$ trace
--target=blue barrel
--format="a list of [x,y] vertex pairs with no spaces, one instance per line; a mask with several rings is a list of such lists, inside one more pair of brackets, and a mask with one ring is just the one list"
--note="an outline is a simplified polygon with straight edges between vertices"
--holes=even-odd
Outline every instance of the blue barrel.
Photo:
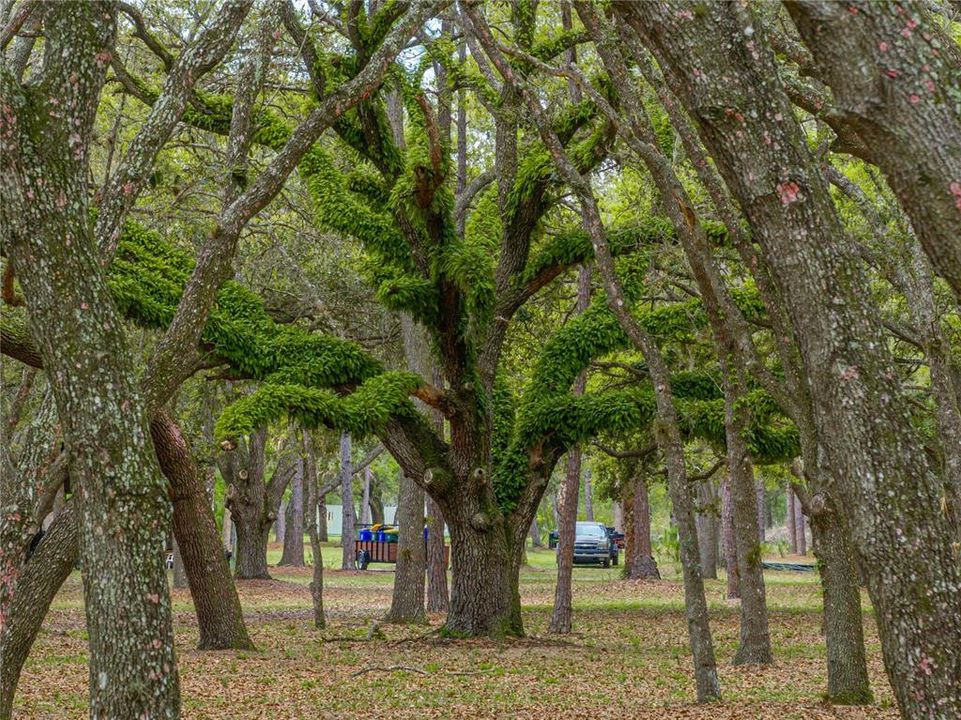
[[373,541],[373,534],[371,530],[365,528],[360,530],[359,535],[359,539],[362,541]]
[[423,532],[424,539],[427,540],[428,538],[428,526],[425,525]]
[[381,542],[385,542],[387,538],[386,539],[386,535],[385,531],[381,530],[377,532],[377,540]]

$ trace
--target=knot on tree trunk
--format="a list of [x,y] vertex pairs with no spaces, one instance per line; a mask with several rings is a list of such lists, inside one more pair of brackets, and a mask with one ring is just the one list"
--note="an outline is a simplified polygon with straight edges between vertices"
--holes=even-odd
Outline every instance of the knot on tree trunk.
[[470,520],[472,527],[479,531],[484,532],[488,531],[492,525],[492,521],[488,514],[478,511],[472,515]]

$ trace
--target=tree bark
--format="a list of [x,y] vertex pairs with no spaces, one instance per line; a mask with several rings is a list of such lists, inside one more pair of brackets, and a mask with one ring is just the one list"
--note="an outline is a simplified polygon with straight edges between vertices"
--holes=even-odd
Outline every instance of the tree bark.
[[961,86],[961,69],[952,61],[950,51],[938,42],[939,31],[921,5],[855,1],[844,6],[833,2],[789,2],[785,4],[814,59],[809,69],[832,89],[836,111],[869,149],[867,160],[881,168],[907,214],[937,272],[947,281],[961,300],[961,114],[949,89]]
[[721,487],[722,521],[722,542],[724,553],[727,582],[727,599],[736,599],[740,597],[740,589],[738,563],[734,524],[734,510],[729,477],[724,477]]
[[423,533],[424,525],[424,492],[413,480],[402,474],[400,480],[400,493],[397,513],[398,537],[398,549],[391,605],[385,620],[392,623],[426,623],[425,603],[426,546]]
[[796,537],[795,541],[796,549],[796,554],[803,556],[807,555],[807,548],[805,522],[805,517],[802,504],[795,494],[794,507],[795,516],[794,525]]
[[445,524],[439,505],[431,498],[427,498],[428,526],[427,563],[428,582],[427,587],[427,611],[431,613],[447,612],[449,606],[449,594],[447,578],[447,563],[444,534]]
[[287,500],[283,500],[280,505],[278,516],[274,524],[275,541],[282,544],[284,543],[286,536],[286,531],[287,517],[289,514],[289,503]]
[[786,489],[786,526],[791,555],[798,554],[797,534],[796,525],[797,516],[795,495],[790,483]]
[[736,373],[726,380],[725,397],[727,454],[738,577],[738,588],[741,600],[740,644],[733,660],[734,664],[768,664],[773,663],[758,524],[757,503],[753,467],[744,439],[748,426],[745,413],[737,399],[746,395],[746,379]]
[[279,565],[305,567],[304,556],[304,465],[302,458],[297,461],[296,468],[290,482],[291,490],[289,505],[290,521],[286,523],[283,553]]
[[185,589],[189,587],[184,565],[183,558],[178,544],[175,537],[173,540],[173,565],[172,569],[173,579],[173,587],[177,589]]
[[638,475],[635,481],[631,511],[633,539],[632,546],[633,553],[629,567],[628,577],[634,579],[660,579],[660,575],[653,556],[651,534],[651,521],[649,495],[646,481],[642,475]]
[[314,625],[316,629],[325,629],[326,623],[323,602],[323,560],[321,542],[318,524],[318,502],[320,494],[319,481],[314,453],[313,441],[309,432],[305,431],[303,437],[303,452],[304,482],[306,486],[306,522],[313,559],[313,568],[310,586],[312,601]]
[[941,487],[923,452],[921,439],[910,423],[910,411],[859,261],[847,240],[828,191],[780,83],[774,58],[754,20],[742,6],[686,3],[668,9],[659,4],[617,2],[616,8],[654,53],[682,102],[698,121],[702,138],[725,180],[739,200],[790,315],[810,389],[816,432],[841,502],[850,516],[852,537],[866,567],[888,674],[902,713],[912,717],[944,717],[961,714],[961,655],[954,650],[961,645],[961,579],[951,546],[952,537],[939,506]]
[[530,528],[529,533],[533,548],[543,548],[543,543],[541,533],[536,516],[532,521]]
[[14,696],[23,666],[53,599],[73,569],[78,557],[79,547],[79,513],[74,502],[68,502],[21,571],[0,635],[0,720],[10,720]]
[[756,486],[756,499],[757,511],[758,535],[760,542],[764,543],[766,540],[766,529],[768,520],[768,516],[764,478],[758,478]]
[[352,445],[350,434],[342,433],[340,439],[340,466],[342,509],[342,530],[341,534],[342,554],[342,570],[349,570],[354,568],[355,555],[354,548],[355,524],[355,513],[353,495],[353,471],[351,455]]
[[823,599],[824,630],[827,652],[828,699],[833,703],[856,705],[871,703],[873,699],[867,673],[859,584],[854,551],[835,508],[826,508],[822,513],[811,515],[812,539],[822,585]]
[[89,675],[91,716],[150,716],[158,719],[179,717],[180,691],[172,629],[169,590],[162,560],[171,507],[148,435],[145,406],[122,323],[107,287],[89,214],[88,153],[99,99],[116,34],[115,9],[110,2],[52,4],[44,17],[44,63],[29,86],[23,86],[7,71],[0,71],[0,92],[4,108],[0,125],[0,209],[5,244],[29,308],[29,322],[49,376],[59,379],[52,385],[74,476],[84,478],[79,490],[85,605],[90,652]]
[[193,600],[199,628],[199,650],[236,649],[254,649],[246,628],[239,599],[222,546],[219,540],[215,520],[200,470],[179,427],[164,409],[154,413],[150,429],[158,461],[170,485],[170,495],[173,502],[173,532],[184,561],[184,569]]
[[585,520],[593,522],[594,520],[593,489],[591,481],[591,470],[589,467],[584,469],[583,478],[585,513]]
[[717,500],[710,479],[699,483],[697,490],[697,500],[698,512],[696,518],[698,530],[698,541],[700,553],[702,574],[705,578],[717,579],[718,552],[718,519]]
[[554,604],[548,632],[558,634],[570,634],[572,619],[572,586],[573,560],[581,469],[581,453],[579,448],[572,448],[567,455],[566,471],[563,485],[560,489],[559,512],[560,519],[558,541],[556,552],[557,572]]

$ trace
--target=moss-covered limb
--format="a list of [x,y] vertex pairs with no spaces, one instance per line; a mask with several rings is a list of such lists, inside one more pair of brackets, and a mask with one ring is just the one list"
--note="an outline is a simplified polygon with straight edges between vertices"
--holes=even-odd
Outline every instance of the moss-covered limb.
[[[381,365],[356,344],[330,336],[308,332],[296,326],[277,324],[267,313],[262,299],[238,283],[228,282],[222,287],[203,333],[203,340],[236,371],[246,377],[262,380],[274,380],[318,387],[328,387],[359,383],[382,372]],[[165,328],[175,312],[183,287],[193,268],[193,259],[189,253],[174,246],[157,233],[132,222],[127,222],[119,244],[116,258],[110,268],[108,281],[115,301],[126,317],[144,326],[159,329]]]
[[408,396],[424,383],[418,375],[407,372],[387,372],[368,379],[346,396],[340,396],[329,390],[295,384],[264,383],[254,393],[239,400],[227,407],[217,422],[215,432],[219,440],[232,440],[288,416],[307,428],[326,426],[349,432],[354,437],[361,438],[384,428],[391,416],[417,413]]

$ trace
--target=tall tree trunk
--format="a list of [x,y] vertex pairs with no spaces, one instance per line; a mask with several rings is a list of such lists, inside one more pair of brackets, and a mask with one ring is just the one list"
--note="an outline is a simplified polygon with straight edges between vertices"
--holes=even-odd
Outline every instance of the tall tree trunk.
[[614,526],[616,532],[620,533],[624,533],[624,515],[622,501],[615,501],[613,504]]
[[575,541],[581,465],[581,453],[579,448],[573,448],[568,452],[566,471],[563,485],[560,490],[560,519],[558,545],[556,550],[557,574],[554,604],[548,630],[549,633],[565,634],[571,632],[572,614],[572,581],[574,545]]
[[591,481],[591,470],[589,467],[584,469],[583,480],[585,511],[585,520],[593,522],[594,520],[593,488]]
[[[572,446],[567,455],[567,467],[564,482],[560,490],[559,534],[556,555],[558,569],[555,590],[555,598],[549,629],[550,633],[565,634],[571,632],[572,614],[572,585],[573,563],[582,457],[580,448]],[[591,290],[591,271],[589,265],[582,265],[579,270],[578,281],[578,292],[575,312],[582,314],[589,306]],[[575,381],[572,390],[573,395],[583,395],[586,385],[586,373],[581,372]],[[567,27],[571,25],[570,7],[565,5],[564,17]],[[589,497],[589,484],[585,484],[585,498]]]
[[0,198],[5,249],[19,280],[29,311],[29,323],[52,385],[73,476],[83,479],[79,489],[85,608],[90,655],[89,670],[91,717],[147,715],[156,718],[176,718],[180,708],[179,676],[174,648],[169,591],[163,561],[164,541],[172,510],[147,432],[146,409],[122,322],[107,285],[90,217],[88,160],[95,116],[116,34],[115,7],[110,3],[53,3],[44,14],[44,61],[31,85],[24,88],[6,68],[0,75],[4,112],[0,124]]
[[324,629],[326,625],[323,603],[323,558],[318,523],[319,478],[317,472],[312,438],[309,432],[304,431],[303,438],[303,452],[304,482],[306,486],[306,522],[313,559],[313,569],[310,587],[313,610],[314,626],[318,629]]
[[372,524],[371,501],[371,471],[369,466],[364,469],[364,479],[360,512],[360,522],[362,526]]
[[727,581],[727,599],[735,599],[740,597],[740,589],[734,523],[734,510],[729,477],[724,477],[721,487],[722,523],[722,543],[724,552]]
[[701,570],[704,578],[717,579],[718,551],[718,521],[717,500],[710,479],[699,483],[697,490],[697,498],[698,512],[696,518],[698,530],[698,539],[701,561]]
[[768,664],[773,663],[757,516],[757,500],[753,468],[744,439],[748,425],[744,411],[738,401],[746,395],[746,384],[743,377],[728,377],[725,395],[727,455],[736,551],[741,614],[740,644],[733,660],[734,664]]
[[791,555],[796,555],[798,551],[796,523],[797,517],[795,493],[789,483],[785,491],[786,499],[786,526]]
[[425,590],[426,546],[424,538],[424,490],[403,473],[400,479],[400,491],[397,515],[397,523],[399,527],[397,559],[391,605],[386,617],[388,623],[422,623],[426,621],[425,608]]
[[289,502],[290,517],[287,523],[282,556],[279,565],[299,567],[304,567],[304,463],[302,458],[297,461],[296,469],[291,479],[291,494]]
[[961,644],[961,576],[951,547],[952,535],[939,507],[941,487],[924,454],[917,430],[911,425],[909,399],[905,396],[862,268],[844,231],[823,178],[806,142],[778,76],[775,60],[749,11],[740,5],[686,3],[668,8],[660,4],[616,2],[616,8],[659,59],[679,97],[698,122],[705,145],[740,204],[791,317],[811,394],[814,421],[825,465],[835,480],[839,499],[850,518],[851,535],[867,570],[871,597],[876,609],[886,668],[902,714],[912,717],[961,716],[961,655],[955,651]]
[[535,515],[530,527],[529,534],[532,543],[532,547],[537,548],[542,548],[543,544],[541,532]]
[[277,518],[274,524],[275,541],[282,544],[286,541],[286,531],[287,519],[290,512],[289,501],[283,500],[280,505]]
[[355,513],[353,495],[353,469],[351,456],[352,444],[350,434],[342,433],[340,439],[340,466],[342,509],[342,530],[341,534],[342,554],[342,570],[354,569],[355,554],[354,547],[355,525]]
[[427,611],[431,613],[447,612],[449,606],[449,594],[447,578],[447,562],[444,531],[445,525],[441,509],[432,498],[427,498],[428,523],[427,568],[428,579],[427,590]]
[[633,554],[630,565],[629,578],[642,579],[660,579],[660,575],[653,556],[651,534],[651,519],[649,495],[645,478],[640,473],[635,481],[632,506]]
[[320,542],[329,542],[327,519],[327,507],[325,498],[320,498],[317,505],[318,511],[318,538]]
[[759,539],[762,543],[766,541],[766,529],[768,521],[768,516],[764,478],[758,478],[756,485],[756,497],[757,511],[758,535]]
[[177,589],[185,589],[189,587],[184,565],[183,558],[176,537],[173,540],[173,565],[172,569],[173,577],[173,587]]

